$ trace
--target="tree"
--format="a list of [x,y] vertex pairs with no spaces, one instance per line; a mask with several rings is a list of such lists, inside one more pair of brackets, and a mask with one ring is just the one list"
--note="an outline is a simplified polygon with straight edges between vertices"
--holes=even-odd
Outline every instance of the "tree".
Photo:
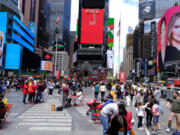
[[178,6],[179,5],[178,2],[175,2],[174,6]]

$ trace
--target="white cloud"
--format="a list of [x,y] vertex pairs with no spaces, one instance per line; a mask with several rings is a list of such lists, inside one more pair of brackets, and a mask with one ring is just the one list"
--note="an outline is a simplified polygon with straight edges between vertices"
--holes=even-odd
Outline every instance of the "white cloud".
[[[116,18],[115,19],[115,31],[114,33],[115,37],[114,42],[115,44],[113,50],[114,48],[114,64],[115,72],[117,71],[119,67],[118,65],[123,59],[123,48],[125,47],[126,43],[126,36],[128,32],[128,27],[130,26],[134,28],[135,28],[136,24],[137,26],[138,20],[138,7],[137,0],[130,0],[127,4],[127,0],[123,2],[122,0],[111,0],[110,3],[110,17]],[[119,44],[119,37],[117,36],[119,20],[120,20],[120,13],[121,15],[121,29],[120,44],[120,51],[119,48],[118,49]],[[118,53],[120,52],[120,59]],[[134,4],[131,4],[132,3]]]

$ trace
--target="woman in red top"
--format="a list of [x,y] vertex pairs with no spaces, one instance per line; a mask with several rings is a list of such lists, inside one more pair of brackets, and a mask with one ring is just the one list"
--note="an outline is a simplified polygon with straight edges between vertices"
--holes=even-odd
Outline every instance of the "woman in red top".
[[26,104],[26,98],[28,91],[29,85],[28,87],[28,82],[26,81],[23,87],[23,103]]

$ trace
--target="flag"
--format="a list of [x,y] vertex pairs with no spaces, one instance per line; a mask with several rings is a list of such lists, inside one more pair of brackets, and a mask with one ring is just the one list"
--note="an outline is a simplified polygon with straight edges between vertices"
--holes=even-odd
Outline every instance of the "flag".
[[118,31],[117,37],[118,35],[120,38],[121,30],[121,20],[119,20]]
[[56,20],[56,24],[59,24],[60,19],[59,15]]

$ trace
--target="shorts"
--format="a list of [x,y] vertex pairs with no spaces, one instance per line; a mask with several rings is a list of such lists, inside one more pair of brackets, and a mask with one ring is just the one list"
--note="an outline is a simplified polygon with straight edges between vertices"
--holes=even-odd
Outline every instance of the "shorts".
[[171,112],[169,118],[170,121],[173,121],[174,117],[176,120],[176,130],[178,130],[179,132],[180,128],[180,113],[177,113]]
[[157,116],[153,116],[153,124],[158,124],[159,120],[159,115]]

